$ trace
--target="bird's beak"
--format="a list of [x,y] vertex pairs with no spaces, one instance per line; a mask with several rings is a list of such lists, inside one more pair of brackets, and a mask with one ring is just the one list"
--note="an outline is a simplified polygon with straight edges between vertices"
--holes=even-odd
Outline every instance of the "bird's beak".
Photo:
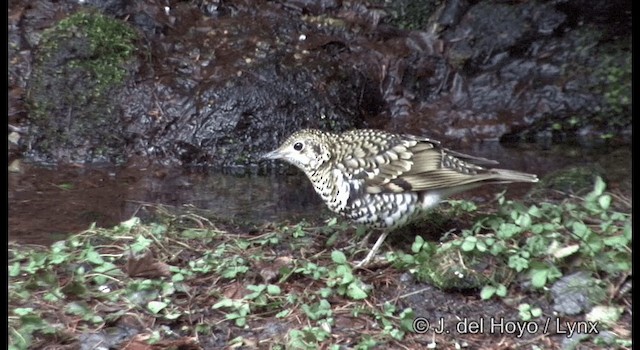
[[262,155],[261,158],[261,159],[266,160],[273,160],[282,158],[282,154],[280,153],[278,149],[275,150]]

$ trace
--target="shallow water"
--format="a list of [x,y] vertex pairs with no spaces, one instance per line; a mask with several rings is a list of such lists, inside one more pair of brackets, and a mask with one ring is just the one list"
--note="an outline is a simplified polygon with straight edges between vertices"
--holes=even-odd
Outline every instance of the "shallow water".
[[[307,180],[298,170],[288,169],[284,175],[277,171],[219,171],[203,168],[168,168],[131,166],[119,168],[111,167],[44,167],[23,163],[20,172],[9,172],[9,240],[35,244],[49,244],[69,234],[87,229],[93,221],[99,226],[110,227],[138,213],[144,204],[159,204],[176,207],[189,206],[205,210],[214,217],[238,219],[255,223],[286,220],[314,219],[327,211]],[[476,144],[468,149],[455,149],[462,152],[500,161],[499,167],[533,173],[541,177],[568,166],[583,165],[603,170],[610,188],[616,188],[631,197],[631,146],[591,148],[576,144],[547,146],[539,144],[502,145],[496,142]],[[488,187],[461,194],[456,197],[474,200],[486,200],[502,188]],[[506,185],[508,198],[523,197],[531,187],[530,183]]]

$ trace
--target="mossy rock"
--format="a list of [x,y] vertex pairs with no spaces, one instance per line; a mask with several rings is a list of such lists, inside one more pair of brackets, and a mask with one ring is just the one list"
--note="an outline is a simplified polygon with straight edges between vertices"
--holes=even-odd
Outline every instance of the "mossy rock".
[[465,252],[455,246],[451,246],[450,249],[441,249],[436,252],[427,259],[416,272],[417,279],[434,285],[443,290],[457,290],[478,289],[488,284],[505,283],[509,280],[510,272],[506,264],[497,261],[495,257],[489,254],[479,254],[472,252]]
[[118,97],[126,80],[135,71],[137,64],[135,42],[137,38],[136,32],[124,22],[93,12],[78,12],[62,20],[44,32],[35,53],[34,68],[28,87],[29,118],[32,126],[31,143],[32,150],[40,157],[53,161],[61,160],[80,161],[113,160],[122,154],[122,148],[125,144],[124,127],[120,121]]
[[585,193],[590,191],[593,187],[596,177],[604,175],[604,170],[596,166],[572,166],[563,168],[546,175],[542,181],[538,188],[543,189],[551,189],[569,193]]

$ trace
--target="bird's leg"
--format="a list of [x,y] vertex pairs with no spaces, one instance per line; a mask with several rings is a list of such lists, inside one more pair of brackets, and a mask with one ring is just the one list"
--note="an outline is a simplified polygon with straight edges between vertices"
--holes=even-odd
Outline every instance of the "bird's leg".
[[373,231],[369,230],[366,234],[360,241],[360,246],[364,248],[364,247],[368,245],[368,242],[371,235]]
[[390,231],[384,230],[369,252],[365,258],[361,261],[355,265],[355,268],[359,268],[364,266],[368,264],[373,258],[386,238],[389,232]]

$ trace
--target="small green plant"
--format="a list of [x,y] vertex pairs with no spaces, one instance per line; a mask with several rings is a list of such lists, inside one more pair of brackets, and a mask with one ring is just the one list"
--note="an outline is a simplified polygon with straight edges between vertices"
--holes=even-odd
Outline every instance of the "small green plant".
[[294,238],[298,238],[305,237],[306,233],[305,230],[306,224],[305,222],[301,222],[290,229],[289,228],[285,228],[292,233],[291,234]]
[[[508,284],[516,275],[527,276],[533,288],[542,288],[562,277],[565,266],[579,256],[584,268],[596,273],[625,274],[631,270],[631,219],[630,215],[614,209],[613,196],[605,192],[606,185],[599,176],[594,182],[592,191],[582,198],[574,197],[559,204],[545,203],[527,206],[522,203],[506,200],[502,193],[497,198],[500,208],[496,213],[480,217],[471,228],[461,230],[459,235],[438,246],[428,242],[417,236],[413,245],[411,255],[402,253],[391,256],[391,260],[399,266],[407,267],[421,278],[426,278],[440,286],[448,285],[443,274],[450,274],[448,280],[455,281],[457,276],[474,276],[478,262],[486,262],[485,257],[491,257],[493,263],[499,263],[492,272],[484,272],[489,278],[477,275],[484,286],[481,290],[481,297],[485,300],[494,296],[506,297]],[[453,202],[451,208],[476,210],[463,202]],[[452,268],[437,270],[433,267],[447,265],[450,258]]]
[[336,265],[335,269],[330,269],[328,275],[327,286],[331,288],[336,287],[337,293],[340,295],[345,295],[352,299],[357,300],[365,299],[368,295],[367,293],[372,287],[367,286],[358,278],[354,275],[351,267],[348,263],[345,254],[339,251],[332,251],[331,256],[332,260]]
[[333,314],[330,303],[326,299],[322,299],[317,303],[311,305],[307,304],[302,304],[302,310],[310,320],[316,321],[320,319],[327,318],[331,318]]
[[499,297],[505,297],[507,294],[507,289],[505,285],[501,284],[497,284],[496,286],[492,285],[487,285],[483,287],[480,293],[481,298],[484,300],[490,299],[491,298],[495,295]]
[[[298,329],[293,329],[288,332],[288,344],[289,348],[294,349],[318,349],[320,344],[329,338],[331,335],[329,331],[320,327],[316,327],[306,326],[300,330]],[[332,347],[333,350],[336,347]]]
[[236,326],[245,328],[247,325],[247,317],[251,312],[251,308],[250,304],[247,300],[241,299],[236,299],[224,298],[212,306],[213,309],[225,308],[231,311],[225,315],[225,318],[229,320],[233,320]]
[[32,308],[16,308],[11,311],[8,318],[9,324],[9,349],[28,349],[33,342],[34,337],[39,334],[48,334],[52,335],[57,333],[62,330],[45,320],[42,316],[41,311],[36,311]]
[[529,304],[527,303],[523,303],[518,306],[519,314],[521,320],[525,321],[529,321],[536,318],[540,317],[542,314],[542,309],[538,307],[533,307]]
[[295,273],[300,273],[313,279],[314,280],[319,280],[326,277],[329,271],[327,267],[318,265],[312,262],[304,261],[302,266],[295,269],[294,270]]
[[281,294],[280,288],[276,285],[268,284],[270,285],[247,285],[247,290],[252,292],[239,299],[224,298],[212,306],[213,309],[225,308],[232,311],[225,315],[226,319],[234,321],[237,326],[242,327],[247,327],[247,317],[256,309],[273,310],[279,307],[281,303],[277,297]]

